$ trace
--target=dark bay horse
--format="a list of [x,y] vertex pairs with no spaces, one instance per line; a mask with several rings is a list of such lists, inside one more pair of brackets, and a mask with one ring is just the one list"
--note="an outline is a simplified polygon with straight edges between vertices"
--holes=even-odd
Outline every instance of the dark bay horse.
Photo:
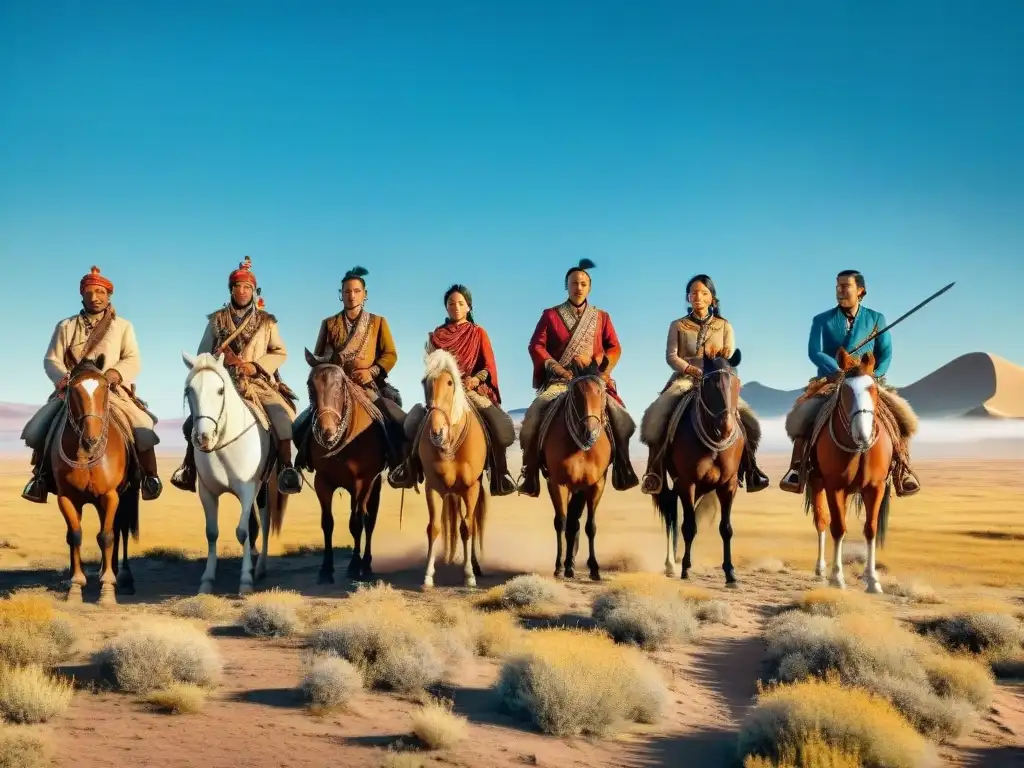
[[731,521],[732,506],[738,489],[740,469],[747,438],[739,416],[740,380],[735,370],[742,357],[737,349],[729,359],[720,356],[702,359],[702,377],[695,387],[695,393],[668,444],[666,451],[666,472],[672,481],[672,487],[665,486],[654,500],[666,528],[666,575],[672,575],[678,555],[678,499],[683,508],[682,530],[685,546],[680,578],[686,579],[691,565],[692,544],[697,532],[697,509],[706,496],[710,501],[717,497],[720,514],[719,530],[723,544],[723,568],[727,585],[736,585],[731,553],[732,526]]
[[607,388],[596,364],[592,362],[588,367],[574,372],[574,378],[568,382],[567,391],[550,407],[556,411],[550,415],[550,424],[541,447],[547,471],[547,485],[555,514],[554,519],[557,547],[554,576],[560,578],[564,553],[564,577],[575,577],[574,565],[579,543],[580,522],[585,507],[587,512],[586,532],[589,540],[589,557],[587,562],[592,580],[600,580],[600,572],[595,550],[596,512],[604,491],[612,456],[612,446],[607,423]]
[[[138,539],[140,483],[138,478],[130,477],[130,425],[120,423],[110,405],[110,385],[103,372],[104,358],[101,354],[97,360],[84,359],[70,370],[65,396],[64,417],[57,436],[51,443],[48,457],[56,486],[57,502],[67,526],[67,540],[70,550],[70,585],[66,599],[80,601],[87,578],[83,570],[81,553],[82,533],[81,520],[84,506],[91,503],[98,513],[101,528],[97,538],[102,557],[99,579],[101,585],[100,604],[116,603],[115,587],[125,594],[134,594],[134,582],[128,561],[128,536]],[[119,539],[123,541],[124,550],[122,568],[118,569],[117,552]]]
[[[379,510],[383,472],[386,467],[386,439],[383,429],[372,417],[372,404],[361,388],[347,377],[341,366],[330,363],[329,358],[318,358],[306,348],[304,357],[311,368],[307,382],[310,406],[309,466],[315,474],[314,489],[321,507],[321,525],[324,537],[324,553],[318,583],[334,583],[334,564],[333,541],[334,520],[332,505],[334,492],[339,489],[347,490],[351,497],[349,527],[353,540],[353,553],[346,574],[351,579],[372,579],[372,537]],[[366,538],[365,551],[361,545],[364,531]]]
[[823,578],[825,567],[825,531],[827,522],[834,542],[834,555],[830,584],[845,588],[842,558],[842,545],[846,530],[846,514],[849,499],[859,497],[865,511],[864,533],[867,546],[867,561],[864,572],[867,593],[882,593],[876,569],[876,532],[879,545],[883,547],[888,523],[891,486],[889,481],[894,449],[892,439],[876,414],[879,406],[878,386],[873,376],[875,359],[870,352],[856,359],[840,348],[837,360],[842,372],[838,387],[824,407],[832,409],[826,426],[821,429],[810,448],[814,463],[805,492],[805,507],[813,508],[818,540],[818,556],[815,574]]

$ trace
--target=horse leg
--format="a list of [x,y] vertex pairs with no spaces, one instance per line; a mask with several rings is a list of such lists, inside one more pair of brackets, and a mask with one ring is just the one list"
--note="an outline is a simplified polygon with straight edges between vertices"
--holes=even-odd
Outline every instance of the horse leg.
[[695,499],[696,493],[696,487],[692,482],[679,489],[679,497],[683,510],[683,518],[682,529],[684,541],[684,553],[682,561],[681,574],[681,579],[687,579],[692,565],[691,556],[692,544],[697,532],[696,509]]
[[722,567],[725,575],[727,586],[734,587],[739,586],[734,574],[734,569],[731,556],[731,541],[733,534],[731,522],[731,512],[737,490],[735,484],[732,487],[717,487],[716,492],[720,507],[720,519],[719,530],[723,545],[723,563]]
[[97,542],[101,551],[101,564],[99,578],[101,587],[99,601],[100,605],[116,605],[115,591],[116,577],[113,570],[112,561],[116,555],[114,548],[114,526],[119,499],[118,492],[114,490],[103,495],[97,508],[100,525],[100,531],[97,535]]
[[441,523],[438,515],[444,513],[444,501],[436,489],[427,482],[425,490],[426,501],[429,517],[426,531],[427,539],[427,545],[426,568],[424,577],[423,588],[428,589],[434,586],[436,547],[436,541],[441,532]]
[[566,579],[573,579],[575,575],[575,563],[580,541],[581,520],[586,504],[583,491],[570,493],[566,514],[565,533],[566,549],[564,574]]
[[463,518],[460,528],[464,553],[464,586],[468,588],[475,588],[477,584],[473,564],[475,559],[474,530],[476,523],[475,516],[479,497],[482,492],[481,484],[478,479],[477,482],[470,486],[462,497],[463,509]]
[[260,506],[258,499],[254,503],[253,513],[249,523],[249,535],[248,539],[252,548],[256,549],[255,543],[259,538],[261,551],[254,554],[254,579],[257,583],[266,577],[267,552],[269,547],[269,506],[270,502],[268,493],[264,505]]
[[[116,587],[118,593],[129,595],[135,594],[135,589],[134,578],[130,568],[129,557],[129,540],[130,532],[126,526],[124,530],[120,531],[121,537],[121,545],[122,551],[121,568],[115,572],[117,578]],[[115,543],[114,552],[115,558],[114,562],[117,563],[118,546],[117,545],[117,527],[115,527]]]
[[87,583],[87,578],[82,568],[81,552],[82,534],[80,515],[80,511],[71,498],[63,495],[58,495],[58,506],[65,519],[67,530],[66,540],[69,546],[70,554],[70,584],[66,599],[70,602],[81,602],[83,588]]
[[207,594],[212,593],[217,569],[217,544],[219,536],[218,498],[200,481],[197,486],[205,518],[205,531],[208,544],[208,553],[207,564],[201,579],[199,594]]
[[361,575],[361,579],[372,579],[374,575],[372,568],[372,538],[378,516],[383,481],[379,474],[372,483],[369,494],[362,507],[365,518],[364,526],[366,541],[363,553]]
[[314,477],[314,490],[320,505],[321,513],[321,525],[324,542],[324,550],[322,562],[318,578],[318,584],[334,584],[334,560],[333,539],[334,521],[332,506],[334,490],[328,483],[323,474],[318,472]]
[[826,568],[825,550],[826,534],[829,523],[828,504],[822,482],[812,480],[811,493],[815,528],[817,533],[818,552],[815,567],[815,575],[822,581],[826,580],[825,572]]
[[876,536],[878,527],[879,517],[884,491],[884,484],[882,487],[871,485],[862,488],[861,493],[864,502],[865,516],[864,532],[867,549],[867,560],[864,572],[864,579],[867,583],[866,592],[874,594],[882,594],[883,590],[876,569]]
[[236,530],[236,537],[242,547],[242,560],[239,587],[239,595],[246,595],[254,592],[254,567],[252,557],[252,544],[249,534],[249,519],[252,514],[257,490],[246,483],[240,490],[241,519]]
[[350,503],[349,530],[353,540],[353,552],[347,570],[347,578],[355,580],[359,579],[362,568],[362,545],[364,522],[362,507],[364,498],[366,494],[366,489],[363,483],[357,479],[352,489]]
[[596,512],[606,486],[607,475],[602,475],[597,483],[589,487],[586,493],[587,520],[585,530],[588,537],[589,549],[588,566],[590,573],[590,578],[594,581],[601,581],[599,565],[596,556],[596,535],[597,531]]
[[845,588],[844,568],[842,558],[842,545],[846,530],[846,518],[847,495],[845,489],[829,490],[825,493],[830,512],[830,526],[834,544],[833,565],[830,581],[832,585],[841,589]]
[[554,577],[557,579],[562,577],[563,549],[563,536],[566,526],[566,511],[569,495],[568,489],[557,484],[550,477],[547,482],[549,493],[554,510],[554,528],[556,535],[556,556],[554,572]]

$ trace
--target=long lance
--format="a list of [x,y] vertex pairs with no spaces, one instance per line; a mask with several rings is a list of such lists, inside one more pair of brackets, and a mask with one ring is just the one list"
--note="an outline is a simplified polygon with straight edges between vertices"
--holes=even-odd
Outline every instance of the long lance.
[[955,280],[927,298],[895,320],[883,328],[872,333],[862,342],[848,353],[852,355],[883,333],[889,330],[920,309],[935,299],[949,290],[955,285]]

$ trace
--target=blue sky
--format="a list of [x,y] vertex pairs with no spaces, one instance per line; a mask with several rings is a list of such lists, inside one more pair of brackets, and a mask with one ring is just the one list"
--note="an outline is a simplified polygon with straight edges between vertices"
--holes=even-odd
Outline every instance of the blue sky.
[[78,310],[77,281],[95,263],[116,282],[115,305],[137,327],[144,363],[139,392],[161,416],[181,415],[182,348],[194,353],[208,313],[227,300],[226,276],[248,253],[292,355],[282,373],[297,392],[305,390],[302,347],[313,345],[321,318],[338,311],[338,278],[353,263],[369,267],[370,309],[390,318],[401,356],[393,378],[410,403],[417,397],[424,334],[443,319],[442,293],[455,280],[472,287],[477,317],[493,337],[507,407],[525,406],[532,394],[526,344],[541,309],[561,301],[563,272],[583,255],[595,260],[593,302],[611,312],[626,351],[615,375],[628,405],[638,416],[665,382],[664,339],[669,321],[685,312],[684,282],[697,271],[713,275],[744,355],[744,378],[791,389],[814,372],[804,352],[810,317],[834,304],[834,274],[855,267],[867,273],[870,306],[893,318],[953,279],[957,288],[896,330],[890,381],[908,383],[962,352],[988,350],[1024,365],[1024,341],[1017,326],[1024,278],[1024,5],[1018,2],[902,2],[898,8],[855,2],[326,2],[28,3],[0,0],[0,257],[5,275],[6,356],[0,401],[42,402],[50,390],[40,363],[54,323]]

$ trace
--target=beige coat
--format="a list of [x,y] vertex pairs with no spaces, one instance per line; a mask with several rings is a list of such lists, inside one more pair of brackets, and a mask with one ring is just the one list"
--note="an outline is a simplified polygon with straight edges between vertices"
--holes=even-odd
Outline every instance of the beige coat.
[[[121,412],[133,428],[133,435],[139,450],[146,450],[158,444],[159,440],[154,430],[156,419],[136,404],[124,390],[134,383],[141,370],[141,358],[133,325],[123,317],[115,316],[103,339],[89,355],[96,361],[103,355],[103,371],[115,370],[121,375],[122,385],[112,390],[110,404]],[[67,352],[79,362],[88,338],[88,333],[80,313],[59,322],[55,327],[43,361],[46,374],[55,386],[69,373],[66,362]],[[63,411],[63,400],[52,399],[30,419],[21,436],[32,449],[41,449],[54,418]]]
[[669,327],[666,346],[666,362],[676,373],[684,373],[688,365],[700,366],[700,359],[707,357],[713,357],[723,350],[726,357],[730,356],[735,349],[735,338],[731,324],[723,318],[715,317],[708,321],[711,326],[699,350],[697,344],[700,326],[687,316],[673,321]]
[[[287,359],[287,350],[280,334],[276,316],[262,310],[256,310],[242,330],[229,345],[233,352],[245,362],[252,363],[257,369],[257,376],[247,379],[239,390],[243,397],[262,407],[269,421],[269,425],[278,439],[291,439],[295,411],[291,402],[283,397],[278,390],[275,375]],[[211,314],[197,353],[217,354],[221,345],[236,329],[229,308],[223,308]]]

